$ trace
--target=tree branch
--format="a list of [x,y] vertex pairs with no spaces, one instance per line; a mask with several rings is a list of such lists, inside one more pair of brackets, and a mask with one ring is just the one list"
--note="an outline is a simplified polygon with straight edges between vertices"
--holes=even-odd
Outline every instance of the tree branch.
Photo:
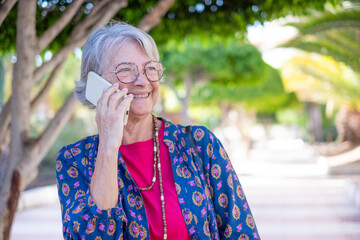
[[24,160],[21,164],[20,169],[25,168],[34,169],[40,162],[45,156],[60,133],[64,126],[67,122],[71,116],[75,107],[78,102],[74,94],[70,93],[65,102],[55,116],[50,122],[39,138],[32,143],[30,147],[30,151],[34,161],[30,162]]
[[37,52],[40,52],[44,50],[53,40],[64,28],[73,18],[81,6],[84,1],[85,0],[78,0],[73,2],[56,22],[50,27],[39,37],[38,44],[38,48]]
[[110,0],[105,0],[94,3],[93,9],[91,11],[85,18],[82,22],[79,22],[76,26],[74,30],[70,36],[70,38],[74,36],[73,35],[78,33],[81,32],[85,32],[87,28],[95,23],[98,18],[98,12],[104,9],[108,9],[105,6],[110,2],[112,1]]
[[108,22],[118,13],[120,9],[126,7],[128,3],[127,0],[114,0],[109,3],[108,2],[108,7],[100,10],[102,11],[97,14],[98,20],[90,25],[91,24],[87,24],[86,26],[87,31],[88,29],[88,35],[94,30],[100,26],[102,26],[106,24]]
[[[89,32],[89,28],[93,28],[95,26],[100,26],[102,25],[111,19],[119,10],[120,9],[127,6],[127,0],[118,0],[114,1],[110,0],[103,0],[94,5],[93,9],[92,10],[89,15],[87,15],[85,19],[81,22],[77,24],[77,25],[73,31],[70,36],[70,38],[75,39],[79,38],[77,37],[85,35],[88,36]],[[106,19],[103,24],[101,24],[101,19]]]
[[[53,58],[49,61],[42,65],[35,71],[34,76],[34,82],[37,82],[45,73],[54,69],[56,65],[65,60],[68,55],[74,48],[78,46],[82,46],[92,31],[109,21],[121,8],[126,6],[127,2],[124,0],[111,1],[110,0],[106,1],[111,3],[106,7],[102,4],[103,8],[98,10],[101,10],[101,14],[97,14],[98,18],[93,17],[93,18],[86,17],[83,22],[79,23],[75,28],[71,34],[69,38],[68,44],[55,54]],[[83,29],[84,26],[92,26]]]
[[7,16],[10,11],[13,7],[17,1],[18,0],[4,0],[6,1],[2,1],[0,5],[0,27],[1,25]]
[[176,0],[159,0],[152,11],[144,16],[140,23],[136,26],[146,32],[150,31],[153,27],[157,26],[161,21],[162,17],[166,14],[175,1]]
[[36,69],[34,73],[33,84],[40,80],[41,77],[45,75],[48,71],[52,71],[60,62],[63,62],[75,47],[82,46],[86,39],[84,37],[75,41],[71,41],[54,55],[51,60],[43,64],[38,68]]
[[47,81],[43,87],[39,92],[37,96],[31,101],[30,110],[31,113],[37,108],[40,103],[44,98],[47,94],[61,69],[64,63],[64,61],[62,61],[55,66],[53,71],[49,77]]

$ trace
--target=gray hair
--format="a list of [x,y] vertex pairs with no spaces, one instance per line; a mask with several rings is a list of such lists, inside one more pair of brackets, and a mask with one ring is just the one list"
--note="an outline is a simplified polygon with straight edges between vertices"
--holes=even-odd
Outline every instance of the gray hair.
[[74,93],[78,100],[86,106],[91,109],[96,107],[86,99],[85,92],[88,72],[91,71],[101,74],[103,67],[107,65],[110,54],[114,51],[114,47],[118,48],[123,44],[129,41],[133,40],[137,41],[144,51],[145,54],[151,59],[155,61],[159,61],[159,55],[157,47],[152,37],[145,32],[131,25],[121,22],[114,22],[97,29],[92,33],[84,45],[82,54],[81,71],[80,81],[76,81],[75,85]]

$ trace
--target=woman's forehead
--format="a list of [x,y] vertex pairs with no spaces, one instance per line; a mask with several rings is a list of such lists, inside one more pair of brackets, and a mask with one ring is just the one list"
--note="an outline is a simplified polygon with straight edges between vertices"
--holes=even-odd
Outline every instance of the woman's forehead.
[[137,41],[132,40],[116,46],[115,47],[112,52],[110,49],[110,54],[109,58],[110,60],[110,65],[116,65],[122,62],[130,62],[142,65],[151,60],[149,56],[147,56],[144,50],[141,46]]

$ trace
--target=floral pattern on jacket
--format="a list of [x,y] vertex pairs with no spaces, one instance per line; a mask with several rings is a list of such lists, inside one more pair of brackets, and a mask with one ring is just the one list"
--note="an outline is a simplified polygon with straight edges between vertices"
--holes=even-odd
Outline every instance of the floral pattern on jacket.
[[[196,143],[200,159],[196,156],[195,151],[191,148],[185,133],[185,126],[175,125],[163,119],[165,123],[164,141],[169,149],[176,189],[181,210],[191,239],[237,239],[241,240],[260,239],[253,217],[238,178],[222,145],[212,132],[201,126],[192,126],[191,130]],[[97,155],[98,135],[94,135],[83,139],[73,144],[63,147],[59,152],[56,163],[56,174],[60,203],[62,212],[63,230],[64,239],[149,239],[149,232],[144,204],[140,193],[127,170],[120,151],[118,155],[118,176],[119,200],[116,207],[108,210],[99,209],[90,194],[90,184],[93,173]]]

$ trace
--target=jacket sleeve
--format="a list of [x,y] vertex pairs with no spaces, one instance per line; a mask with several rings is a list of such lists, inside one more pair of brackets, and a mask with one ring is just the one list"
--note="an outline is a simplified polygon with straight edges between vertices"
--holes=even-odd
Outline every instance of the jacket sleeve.
[[239,239],[243,240],[254,239],[260,239],[250,208],[245,196],[244,191],[240,183],[236,173],[226,152],[220,141],[216,137],[214,134],[207,129],[202,127],[194,131],[194,136],[195,140],[200,141],[197,145],[198,147],[198,151],[202,159],[205,173],[205,179],[210,188],[212,198],[220,235],[220,239]]
[[122,239],[123,233],[123,225],[127,221],[123,210],[120,205],[120,200],[117,207],[107,210],[100,210],[97,206],[90,194],[90,187],[84,176],[86,173],[86,168],[83,167],[88,161],[79,148],[69,148],[65,146],[59,152],[56,163],[56,176],[59,196],[62,214],[63,230],[64,239],[99,239]]

